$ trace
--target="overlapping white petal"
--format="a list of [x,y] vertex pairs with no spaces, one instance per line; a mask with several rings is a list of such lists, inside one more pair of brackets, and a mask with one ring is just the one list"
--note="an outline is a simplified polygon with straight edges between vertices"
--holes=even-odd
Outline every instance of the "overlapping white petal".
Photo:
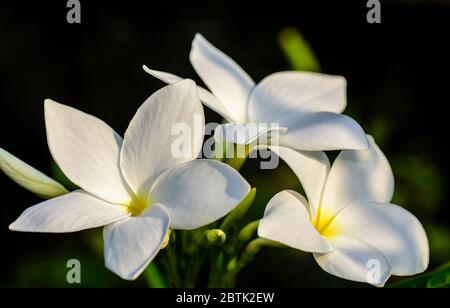
[[[199,97],[203,104],[210,108],[224,117],[227,121],[231,122],[233,121],[228,111],[218,99],[209,91],[202,87],[197,86]],[[154,70],[151,69],[144,65],[143,67],[144,71],[162,81],[168,84],[172,84],[177,82],[183,80],[183,78],[170,73]]]
[[308,72],[298,72],[290,71],[288,72],[281,72],[270,75],[261,81],[254,89],[251,94],[248,107],[249,119],[256,122],[271,122],[288,117],[293,113],[329,112],[340,113],[346,108],[346,83],[345,78],[338,76],[334,76]]
[[133,217],[111,224],[104,228],[104,246],[105,263],[106,267],[117,274],[122,278],[128,280],[133,280],[137,278],[158,253],[163,242],[170,224],[170,219],[166,209],[161,204],[154,204],[141,215],[137,217]]
[[329,212],[337,213],[341,209],[357,201],[373,201],[383,203],[390,203],[394,189],[394,177],[389,163],[384,155],[374,141],[372,137],[369,137],[370,143],[370,149],[363,151],[342,151],[336,159],[332,167],[324,189],[322,205]]
[[256,141],[259,143],[266,143],[274,132],[278,136],[286,132],[288,128],[276,126],[271,126],[264,123],[248,123],[246,124],[224,124],[216,126],[214,137],[217,143],[227,142],[244,145],[252,143]]
[[151,190],[150,194],[154,201],[162,204],[168,209],[171,219],[171,228],[176,229],[194,229],[208,224],[221,218],[237,206],[250,190],[250,186],[238,172],[229,166],[220,162],[212,160],[197,160],[179,164],[167,170],[158,177]]
[[279,156],[284,161],[285,161],[299,179],[309,201],[311,216],[314,217],[320,202],[322,191],[330,169],[330,163],[327,155],[323,152],[304,152],[298,151],[282,146],[269,146],[268,148]]
[[399,206],[366,201],[353,204],[343,209],[335,218],[335,223],[339,224],[341,229],[342,234],[356,238],[369,243],[384,255],[392,266],[392,274],[399,276],[414,275],[422,272],[428,267],[429,257],[429,252],[427,236],[420,222],[409,212]]
[[258,230],[258,235],[263,238],[279,242],[296,249],[308,252],[325,253],[333,251],[333,247],[327,239],[321,236],[311,223],[310,215],[308,211],[309,206],[305,198],[299,194],[293,191],[282,191],[273,197],[268,204],[265,211],[263,220],[261,218]]
[[79,190],[41,203],[31,207],[24,211],[20,217],[8,227],[13,231],[34,232],[61,233],[72,232],[104,226],[108,224],[128,217],[129,213],[124,206],[116,205],[103,201],[81,190]]
[[[202,147],[204,131],[204,116],[202,107],[197,94],[195,83],[190,80],[184,80],[165,87],[154,93],[139,109],[130,124],[126,132],[121,152],[121,169],[124,177],[135,192],[139,195],[146,195],[151,187],[155,178],[165,169],[176,164],[192,160],[198,156]],[[187,138],[184,144],[189,147],[186,151],[174,154],[173,144],[183,136]],[[184,135],[176,135],[182,133],[189,133]]]
[[68,193],[68,191],[59,183],[16,157],[0,147],[0,169],[15,182],[19,185],[45,199],[56,197]]
[[222,103],[226,107],[234,123],[243,123],[247,122],[247,105],[250,93],[255,84],[254,82],[243,69],[230,58],[211,44],[200,34],[197,33],[192,43],[192,48],[190,54],[190,60],[192,65],[197,73],[212,92]]
[[119,167],[119,154],[123,139],[110,127],[105,123],[97,118],[67,106],[55,102],[51,100],[45,100],[45,116],[48,144],[53,157],[66,176],[73,182],[86,191],[93,195],[112,203],[127,204],[131,199],[127,186],[123,180]]
[[292,148],[297,150],[310,151],[326,151],[346,149],[350,149],[363,150],[369,148],[369,143],[363,130],[353,119],[345,115],[328,112],[317,112],[313,113],[290,114],[292,116],[279,120],[280,125],[288,128],[287,134],[280,135],[280,145]]
[[350,237],[340,236],[331,241],[335,249],[333,252],[322,254],[314,254],[315,259],[322,269],[331,274],[344,279],[360,282],[369,283],[379,287],[383,286],[391,274],[391,267],[389,262],[383,254],[375,248],[368,244],[360,240]]
[[183,80],[184,78],[178,76],[170,73],[161,71],[155,70],[149,68],[145,65],[143,65],[143,70],[154,77],[168,84],[172,84]]

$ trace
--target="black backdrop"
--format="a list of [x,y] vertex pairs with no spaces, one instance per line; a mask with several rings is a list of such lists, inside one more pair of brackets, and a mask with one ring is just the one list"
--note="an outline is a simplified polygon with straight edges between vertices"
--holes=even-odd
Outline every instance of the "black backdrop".
[[[98,116],[122,134],[139,105],[163,84],[144,73],[140,66],[144,64],[198,80],[189,64],[187,55],[194,32],[200,32],[244,67],[256,81],[273,72],[289,68],[276,42],[277,31],[286,26],[299,28],[313,47],[326,73],[343,75],[348,79],[349,92],[359,100],[348,105],[357,106],[361,122],[377,111],[390,115],[390,124],[395,128],[386,152],[409,151],[424,152],[437,164],[447,180],[448,168],[447,134],[448,118],[447,105],[450,101],[448,32],[450,28],[450,6],[448,1],[382,1],[382,24],[370,25],[366,22],[366,1],[182,1],[85,1],[81,0],[82,24],[66,23],[66,1],[2,1],[0,5],[0,120],[1,146],[41,170],[50,173],[49,154],[46,144],[42,103],[45,98],[51,98]],[[1,285],[8,286],[18,279],[17,264],[39,252],[65,247],[67,241],[81,240],[81,235],[41,235],[11,233],[6,227],[26,208],[40,200],[22,189],[0,174],[0,197]],[[267,269],[265,252],[242,274],[240,285],[268,285],[303,286],[301,274],[291,273],[281,276],[276,269]],[[445,224],[449,222],[448,198],[442,202],[442,209],[436,219]],[[219,121],[218,116],[208,111],[209,120]],[[47,285],[44,280],[36,280],[36,285]]]

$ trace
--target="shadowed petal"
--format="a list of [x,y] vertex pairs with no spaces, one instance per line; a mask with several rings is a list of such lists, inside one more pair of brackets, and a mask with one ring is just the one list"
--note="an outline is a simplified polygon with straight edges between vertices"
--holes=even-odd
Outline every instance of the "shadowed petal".
[[269,146],[270,150],[277,154],[293,171],[300,181],[308,199],[311,209],[311,216],[315,217],[317,209],[319,205],[324,185],[330,169],[330,163],[327,155],[323,152],[306,152],[298,151],[282,146]]
[[297,150],[310,151],[327,151],[347,149],[363,150],[369,148],[369,143],[364,132],[357,122],[345,115],[328,112],[316,112],[318,113],[297,114],[293,113],[289,118],[279,120],[280,126],[289,128],[287,133],[280,136],[280,145],[292,148]]
[[214,137],[217,142],[226,142],[245,145],[258,141],[258,143],[262,143],[267,142],[272,134],[277,134],[277,136],[287,131],[287,129],[283,127],[274,126],[272,127],[262,123],[249,123],[245,124],[224,124],[216,126]]
[[74,232],[103,226],[121,219],[127,218],[129,214],[125,207],[108,203],[97,198],[83,191],[79,190],[41,203],[31,207],[24,211],[20,217],[8,227],[13,231],[34,232],[59,233]]
[[[141,106],[132,120],[126,132],[121,153],[121,167],[124,177],[137,195],[147,195],[154,180],[162,171],[176,164],[192,160],[198,156],[202,147],[204,131],[204,116],[203,109],[198,97],[195,83],[190,80],[184,80],[165,87],[156,92]],[[180,151],[176,152],[177,148],[173,148],[177,140],[183,141],[182,145],[186,147],[186,151]]]
[[[209,91],[203,88],[204,87],[197,86],[199,97],[202,103],[216,112],[223,116],[227,121],[231,122],[233,121],[229,113],[220,101]],[[169,73],[150,69],[144,65],[143,67],[144,71],[153,76],[168,84],[172,84],[182,80],[184,79],[171,73]]]
[[367,150],[357,151],[342,151],[338,156],[332,166],[329,176],[325,185],[322,202],[322,206],[331,214],[336,213],[341,209],[357,201],[373,201],[383,203],[389,203],[392,197],[394,189],[394,177],[389,163],[384,155],[375,143],[372,137],[369,137],[371,147]]
[[223,217],[238,205],[250,190],[250,186],[240,174],[230,166],[214,160],[197,160],[180,164],[167,170],[159,176],[151,190],[151,196],[157,202],[164,204],[167,208],[170,214],[171,220],[171,228],[176,229],[195,229],[213,222]]
[[428,267],[429,257],[429,252],[427,236],[420,222],[410,213],[406,210],[398,206],[390,204],[384,204],[373,202],[360,202],[351,205],[342,210],[335,218],[335,222],[341,226],[342,233],[364,241],[375,247],[385,255],[392,267],[392,274],[399,276],[414,275],[423,272]]
[[258,235],[263,238],[279,242],[296,249],[308,252],[324,253],[333,251],[333,246],[329,243],[327,239],[319,234],[312,224],[308,209],[309,205],[304,197],[293,191],[282,191],[273,197],[269,202],[266,208],[263,219],[260,222],[258,229]]
[[253,80],[249,77],[245,71],[230,58],[211,44],[200,34],[197,33],[192,43],[192,48],[190,54],[190,61],[197,73],[212,92],[218,98],[228,111],[234,123],[243,123],[247,121],[246,111],[250,92],[254,86]]
[[290,71],[286,72],[280,72],[270,75],[262,80],[255,88],[251,94],[249,102],[249,120],[261,122],[275,122],[280,119],[290,116],[292,112],[297,113],[306,113],[326,111],[336,113],[340,113],[345,109],[346,103],[346,83],[345,78],[338,76],[334,76],[308,72],[301,72]]
[[104,252],[106,267],[124,279],[129,280],[134,280],[139,276],[158,253],[163,242],[170,224],[170,220],[166,209],[161,204],[154,204],[145,212],[141,216],[133,217],[111,224],[104,228],[104,241],[105,245]]
[[391,267],[389,262],[383,254],[375,248],[355,238],[343,236],[333,238],[332,243],[335,249],[332,253],[314,254],[315,259],[321,268],[332,275],[345,279],[360,282],[369,283],[378,287],[382,287],[391,275]]

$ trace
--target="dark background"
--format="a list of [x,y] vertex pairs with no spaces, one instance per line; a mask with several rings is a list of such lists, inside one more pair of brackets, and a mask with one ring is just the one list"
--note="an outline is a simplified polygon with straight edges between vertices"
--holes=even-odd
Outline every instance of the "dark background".
[[[366,1],[189,1],[91,1],[81,0],[82,24],[66,23],[66,1],[1,2],[0,8],[0,114],[1,147],[48,174],[52,174],[50,157],[46,142],[43,112],[43,99],[50,98],[100,117],[120,133],[124,132],[135,111],[146,98],[164,84],[142,72],[142,64],[200,81],[189,64],[188,55],[191,41],[195,33],[199,32],[234,59],[257,81],[273,72],[290,69],[278,43],[278,34],[286,25],[300,30],[314,50],[324,73],[343,75],[347,78],[349,99],[347,113],[356,118],[368,133],[373,134],[392,164],[396,178],[397,191],[394,201],[411,211],[423,222],[430,240],[432,268],[450,259],[450,224],[447,188],[449,163],[447,149],[448,105],[450,101],[449,58],[450,1],[382,1],[382,24],[367,24],[366,19]],[[6,228],[23,210],[41,200],[0,174],[1,286],[68,286],[65,281],[65,262],[72,258],[80,259],[83,266],[83,286],[145,286],[142,279],[132,283],[122,281],[104,269],[102,257],[96,249],[95,231],[61,235],[12,233]],[[250,266],[240,274],[238,286],[362,286],[332,277],[320,270],[310,255],[289,250],[264,249]],[[257,172],[258,163],[250,160],[242,171],[243,175],[263,193],[259,193],[253,214],[256,219],[272,195],[285,188],[298,186],[297,180],[283,164],[278,170]],[[220,121],[219,115],[207,110],[207,120]]]

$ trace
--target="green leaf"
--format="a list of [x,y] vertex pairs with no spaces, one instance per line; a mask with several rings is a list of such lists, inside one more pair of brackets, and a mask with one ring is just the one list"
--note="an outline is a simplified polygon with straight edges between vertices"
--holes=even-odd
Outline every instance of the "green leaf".
[[434,224],[427,224],[425,227],[426,232],[428,237],[430,250],[430,254],[433,256],[433,260],[439,262],[445,262],[446,260],[450,260],[450,227],[444,225]]
[[223,232],[227,233],[228,231],[234,223],[242,218],[248,210],[249,208],[252,204],[255,198],[256,194],[256,188],[252,188],[250,192],[247,195],[241,202],[234,210],[230,212],[221,225],[220,228]]
[[450,288],[450,262],[449,262],[432,272],[423,274],[409,279],[406,279],[397,283],[391,285],[390,288]]
[[291,66],[293,70],[305,71],[320,72],[321,68],[319,62],[316,57],[312,49],[308,43],[304,38],[300,32],[294,28],[287,27],[281,30],[278,37],[279,42],[280,46],[284,53]]

